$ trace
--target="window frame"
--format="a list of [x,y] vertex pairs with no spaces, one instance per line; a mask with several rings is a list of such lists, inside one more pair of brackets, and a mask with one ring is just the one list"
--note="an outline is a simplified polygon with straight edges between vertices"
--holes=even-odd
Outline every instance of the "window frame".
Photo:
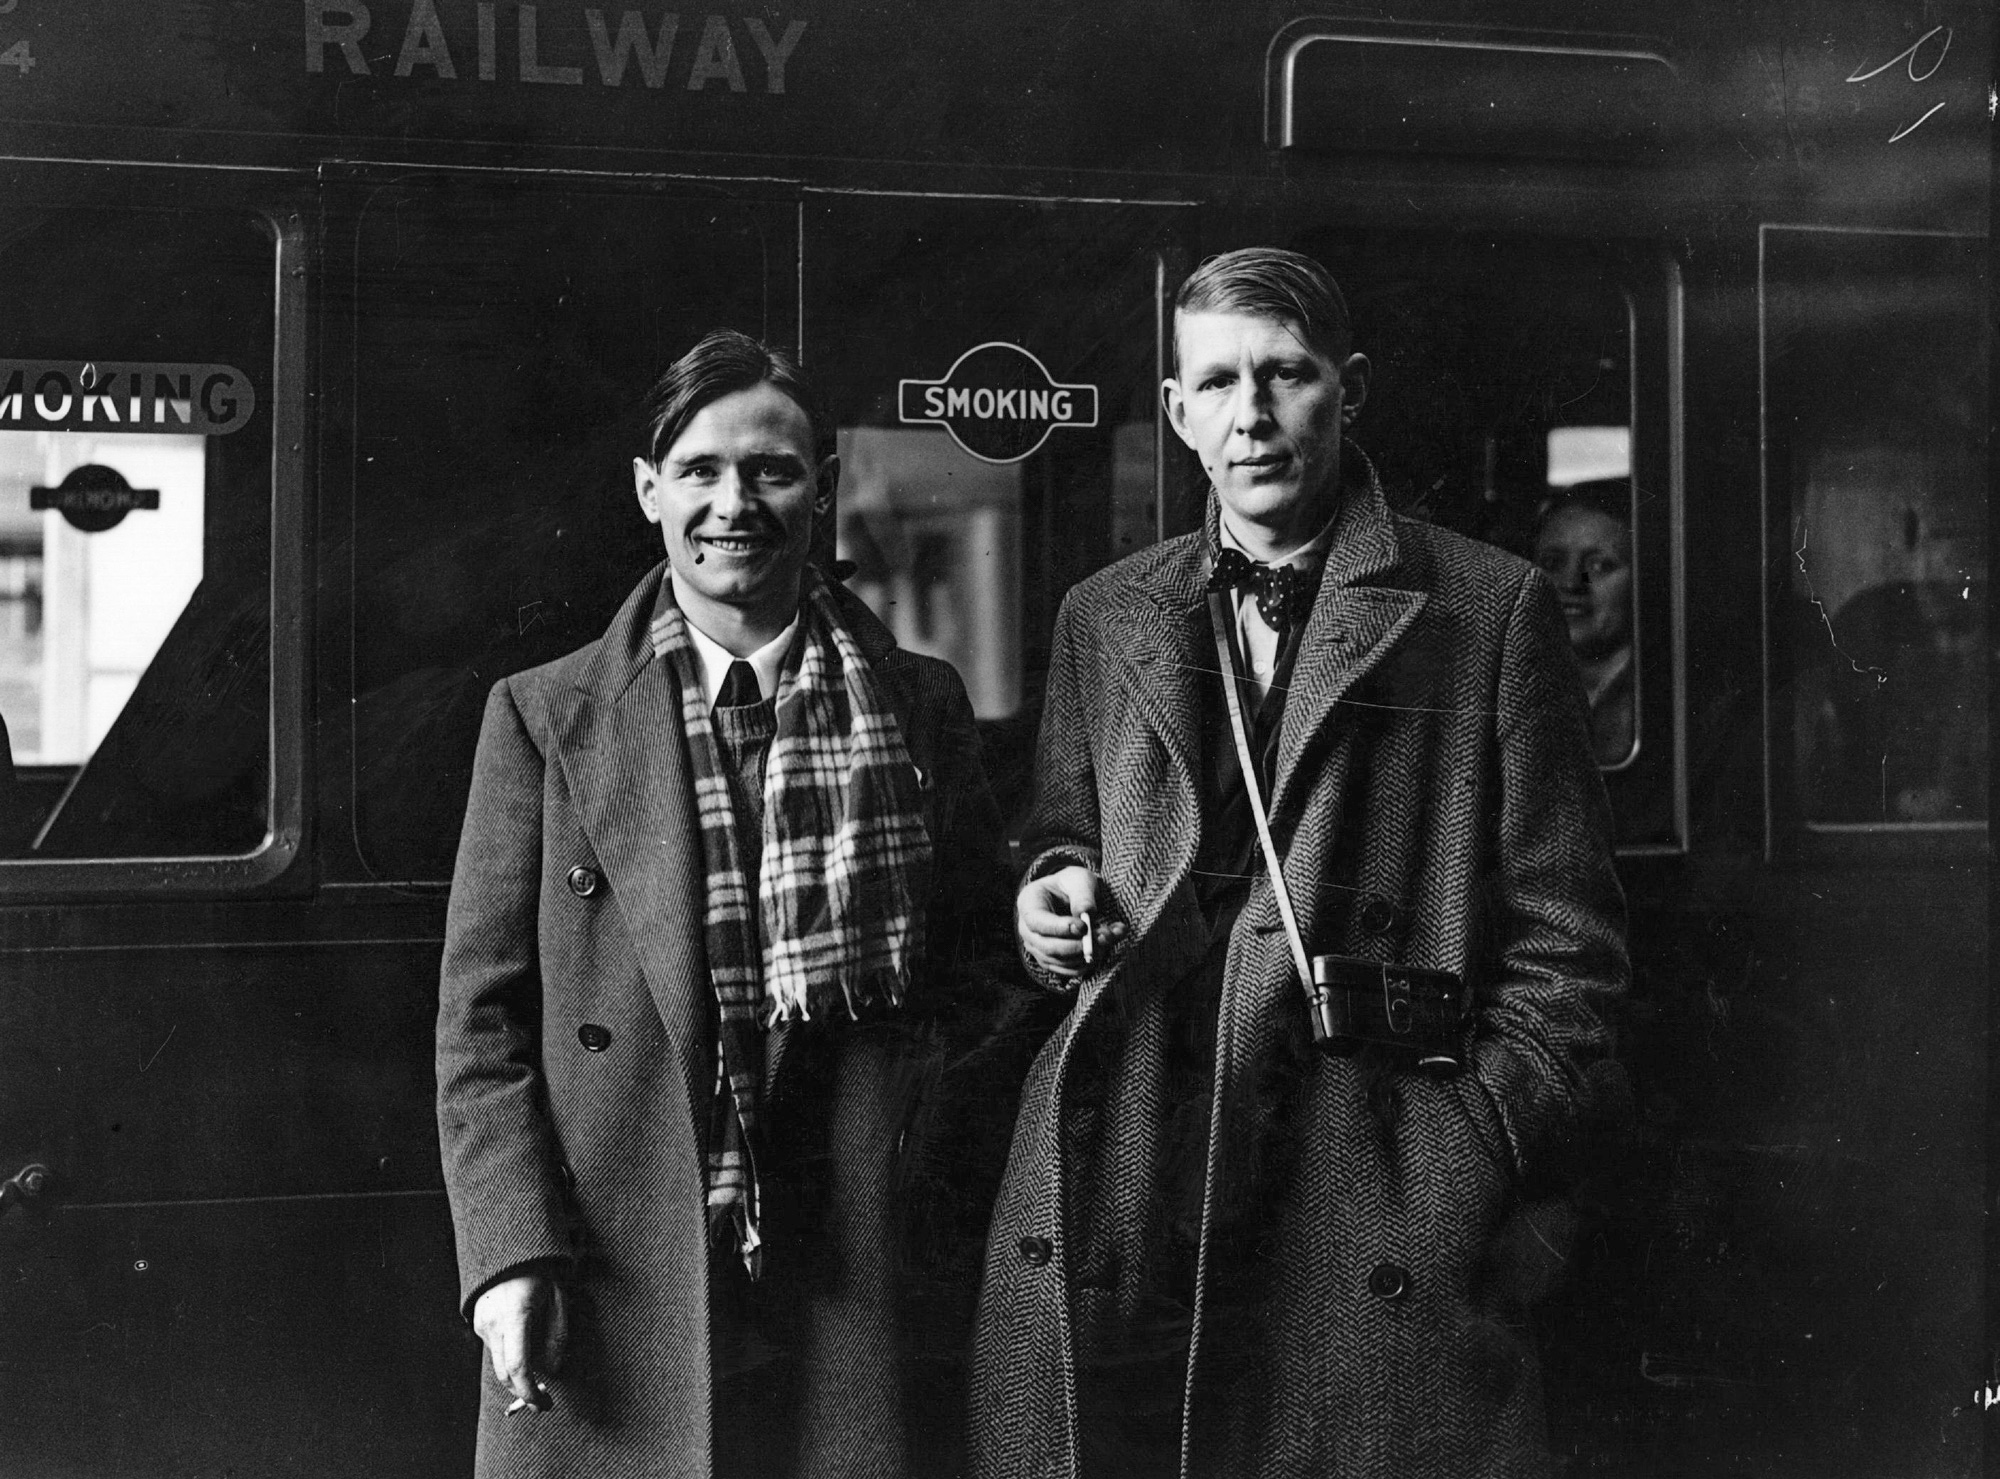
[[[1764,854],[1767,862],[1783,858],[1834,860],[1859,856],[1886,861],[1943,861],[1991,856],[1991,820],[1920,822],[1812,822],[1798,793],[1798,777],[1791,757],[1795,715],[1778,713],[1777,690],[1780,677],[1777,629],[1790,583],[1786,565],[1792,504],[1789,486],[1774,487],[1770,360],[1769,241],[1774,232],[1973,241],[1988,240],[1986,233],[1945,229],[1790,221],[1758,222],[1756,268],[1760,556],[1760,680]],[[1793,677],[1791,654],[1786,652],[1783,677]]]
[[273,890],[307,855],[306,695],[309,549],[306,490],[308,374],[309,236],[303,213],[287,205],[257,204],[228,189],[190,201],[183,190],[134,189],[128,176],[110,190],[69,189],[64,178],[35,179],[19,195],[51,204],[89,208],[102,198],[143,209],[189,208],[233,214],[262,223],[272,239],[273,340],[271,354],[271,535],[269,576],[270,669],[267,728],[269,763],[265,796],[266,832],[259,844],[243,854],[88,858],[0,858],[0,904],[143,896],[183,898]]

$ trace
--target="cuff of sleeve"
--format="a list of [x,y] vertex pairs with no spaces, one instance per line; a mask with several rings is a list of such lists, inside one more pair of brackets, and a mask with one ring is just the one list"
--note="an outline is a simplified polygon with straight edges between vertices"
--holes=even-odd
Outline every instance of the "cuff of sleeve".
[[1081,866],[1096,872],[1101,864],[1098,849],[1072,844],[1060,844],[1045,849],[1035,855],[1028,865],[1023,875],[1024,881],[1032,881],[1070,866]]
[[568,1270],[571,1259],[559,1256],[545,1256],[522,1261],[497,1271],[466,1293],[462,1300],[460,1311],[462,1321],[470,1328],[473,1309],[480,1297],[489,1289],[512,1278],[533,1274],[542,1274],[559,1280]]
[[1018,956],[1030,979],[1038,986],[1047,991],[1062,994],[1074,993],[1079,978],[1061,975],[1049,969],[1023,948],[1018,952]]

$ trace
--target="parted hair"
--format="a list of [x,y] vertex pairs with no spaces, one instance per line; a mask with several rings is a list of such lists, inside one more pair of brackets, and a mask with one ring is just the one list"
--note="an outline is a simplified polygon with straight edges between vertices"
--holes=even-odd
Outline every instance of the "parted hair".
[[[1182,284],[1175,301],[1176,315],[1203,312],[1231,312],[1287,320],[1298,324],[1308,345],[1338,365],[1351,353],[1352,335],[1348,309],[1340,289],[1320,262],[1297,252],[1271,247],[1250,247],[1216,255],[1204,260]],[[1178,372],[1178,338],[1175,334],[1175,367]]]
[[718,399],[768,382],[800,405],[810,422],[815,457],[822,461],[836,450],[835,428],[818,393],[793,355],[733,329],[712,329],[667,368],[648,393],[643,404],[647,431],[647,460],[657,466],[701,410]]

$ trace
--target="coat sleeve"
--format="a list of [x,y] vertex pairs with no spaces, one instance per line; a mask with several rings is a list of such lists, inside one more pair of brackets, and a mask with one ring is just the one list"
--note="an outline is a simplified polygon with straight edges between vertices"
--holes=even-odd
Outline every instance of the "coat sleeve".
[[1531,568],[1519,588],[1509,619],[1499,677],[1497,834],[1489,883],[1487,960],[1469,1084],[1475,1116],[1494,1115],[1519,1177],[1556,1170],[1590,1110],[1592,1070],[1611,1050],[1610,1008],[1629,986],[1624,900],[1613,866],[1609,805],[1591,748],[1587,714],[1567,637],[1545,577]]
[[571,1251],[564,1208],[560,1159],[546,1108],[540,1039],[542,998],[537,929],[540,890],[544,758],[529,732],[509,685],[505,680],[494,688],[486,706],[448,908],[436,1040],[439,1130],[444,1176],[454,1222],[464,1311],[484,1288],[529,1263],[567,1258]]
[[[1092,752],[1090,706],[1079,675],[1078,630],[1089,625],[1076,615],[1073,595],[1064,598],[1056,622],[1034,770],[1034,798],[1022,839],[1023,877],[1030,880],[1074,864],[1098,871],[1102,861],[1097,780]],[[1048,973],[1023,951],[1020,957],[1031,975],[1044,986],[1069,992],[1075,981]]]

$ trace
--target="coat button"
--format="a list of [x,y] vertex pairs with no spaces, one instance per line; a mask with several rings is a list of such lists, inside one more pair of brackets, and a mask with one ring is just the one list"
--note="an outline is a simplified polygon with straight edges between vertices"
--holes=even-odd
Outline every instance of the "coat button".
[[1054,1247],[1052,1241],[1045,1237],[1032,1235],[1021,1238],[1018,1245],[1019,1252],[1023,1261],[1033,1267],[1042,1267],[1047,1265],[1053,1257]]
[[1371,934],[1385,934],[1391,929],[1395,921],[1395,908],[1388,900],[1372,895],[1364,901],[1359,914],[1359,922],[1363,930]]
[[1376,1266],[1369,1276],[1368,1283],[1371,1293],[1386,1301],[1394,1302],[1403,1299],[1409,1291],[1411,1277],[1408,1271],[1394,1264],[1385,1262]]
[[581,898],[586,898],[594,894],[599,887],[600,877],[596,871],[586,866],[579,865],[570,870],[567,878],[568,886],[573,894]]
[[610,1044],[612,1036],[608,1029],[596,1024],[584,1023],[578,1029],[577,1035],[580,1043],[586,1050],[594,1053],[604,1051]]

